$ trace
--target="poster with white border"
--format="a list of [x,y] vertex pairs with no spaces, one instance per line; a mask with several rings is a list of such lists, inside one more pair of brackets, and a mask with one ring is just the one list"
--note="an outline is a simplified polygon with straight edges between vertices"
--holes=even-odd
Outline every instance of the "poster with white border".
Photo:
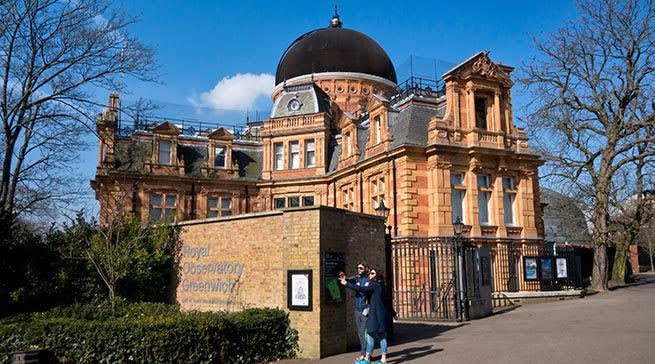
[[567,263],[567,259],[565,258],[556,258],[556,275],[557,279],[568,278]]

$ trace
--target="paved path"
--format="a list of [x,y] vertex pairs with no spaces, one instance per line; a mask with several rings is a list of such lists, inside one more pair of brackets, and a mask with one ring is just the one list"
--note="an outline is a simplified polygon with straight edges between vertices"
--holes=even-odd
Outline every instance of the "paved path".
[[[608,292],[601,293],[581,299],[526,305],[504,313],[458,325],[454,324],[397,324],[399,342],[390,347],[389,363],[473,363],[477,364],[494,363],[510,364],[515,363],[631,363],[655,363],[655,274],[642,274],[638,284]],[[322,359],[320,364],[354,363],[355,352]],[[296,364],[319,363],[319,361],[287,360],[284,364]]]

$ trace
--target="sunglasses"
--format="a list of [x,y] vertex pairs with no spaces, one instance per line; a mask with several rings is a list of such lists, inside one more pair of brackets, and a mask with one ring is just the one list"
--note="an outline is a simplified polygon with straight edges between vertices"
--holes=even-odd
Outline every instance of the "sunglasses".
[[357,269],[362,270],[366,269],[362,266],[358,266]]

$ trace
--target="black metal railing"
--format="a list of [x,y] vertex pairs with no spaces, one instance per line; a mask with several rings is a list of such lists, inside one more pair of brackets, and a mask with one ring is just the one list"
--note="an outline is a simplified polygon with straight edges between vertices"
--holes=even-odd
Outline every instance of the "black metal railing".
[[130,136],[137,132],[152,132],[153,129],[164,122],[169,122],[181,130],[181,135],[188,136],[196,136],[205,137],[215,130],[222,127],[234,135],[234,140],[260,142],[261,140],[260,132],[263,125],[263,121],[259,121],[247,122],[246,125],[226,124],[204,121],[193,119],[184,119],[156,116],[150,116],[146,118],[135,119],[128,121],[120,121],[116,133],[120,136]]
[[412,76],[398,85],[397,94],[391,97],[392,102],[395,101],[401,100],[411,95],[416,95],[431,98],[438,98],[445,95],[445,86],[443,81],[423,78],[414,76]]

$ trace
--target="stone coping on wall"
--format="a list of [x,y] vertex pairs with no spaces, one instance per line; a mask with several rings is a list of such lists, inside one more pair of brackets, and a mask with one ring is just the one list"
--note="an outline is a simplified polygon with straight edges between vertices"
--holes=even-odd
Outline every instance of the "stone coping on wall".
[[287,208],[275,210],[261,212],[241,214],[228,216],[211,218],[188,220],[177,223],[180,226],[201,224],[213,222],[237,220],[271,216],[283,214],[285,212],[292,212],[308,210],[316,210],[320,209],[325,210],[341,211],[349,214],[376,219],[383,221],[386,219],[380,216],[352,211],[324,205],[318,205],[316,206],[311,206]]
[[579,289],[574,289],[570,290],[546,291],[530,291],[508,292],[497,292],[494,294],[501,294],[511,299],[529,298],[552,297],[558,297],[581,296],[584,291]]

